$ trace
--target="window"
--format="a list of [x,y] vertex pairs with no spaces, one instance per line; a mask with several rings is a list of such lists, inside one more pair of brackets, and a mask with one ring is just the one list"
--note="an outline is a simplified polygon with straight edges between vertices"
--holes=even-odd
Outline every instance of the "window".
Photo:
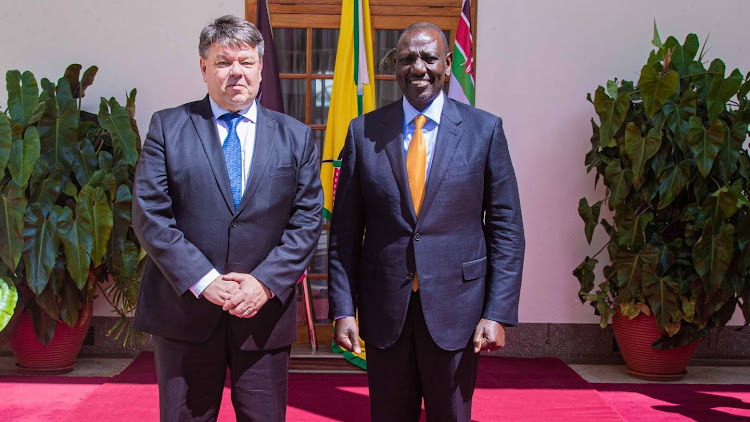
[[[339,32],[342,0],[268,0],[269,11],[278,61],[285,112],[311,126],[320,151],[324,141]],[[414,0],[407,2],[399,0],[369,0],[373,36],[373,56],[375,72],[376,106],[379,107],[401,98],[401,94],[395,78],[394,53],[398,38],[402,30],[412,23],[423,20],[430,21],[444,30],[452,48],[453,41],[461,10],[462,0]],[[328,311],[327,294],[327,249],[328,229],[326,224],[309,271],[309,278],[312,292],[315,323],[330,325],[327,315]],[[257,0],[246,0],[246,19],[255,23]],[[472,27],[476,52],[476,0],[472,4]],[[324,334],[320,342],[330,341]],[[302,316],[303,312],[298,312],[298,319]]]

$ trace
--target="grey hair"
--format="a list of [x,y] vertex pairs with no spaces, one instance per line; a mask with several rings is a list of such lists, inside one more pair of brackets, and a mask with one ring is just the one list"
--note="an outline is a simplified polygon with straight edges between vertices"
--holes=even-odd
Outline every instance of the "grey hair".
[[422,22],[417,22],[410,25],[405,29],[404,29],[399,38],[399,44],[406,34],[411,32],[418,31],[434,30],[438,33],[443,43],[446,57],[450,52],[448,41],[443,30],[434,24],[426,21],[420,21]]
[[264,41],[262,35],[255,25],[241,18],[231,15],[226,15],[216,19],[214,22],[204,27],[200,34],[199,45],[199,53],[202,58],[206,59],[211,45],[215,44],[222,47],[229,46],[239,46],[243,44],[247,45],[256,50],[260,59],[262,59],[264,52]]

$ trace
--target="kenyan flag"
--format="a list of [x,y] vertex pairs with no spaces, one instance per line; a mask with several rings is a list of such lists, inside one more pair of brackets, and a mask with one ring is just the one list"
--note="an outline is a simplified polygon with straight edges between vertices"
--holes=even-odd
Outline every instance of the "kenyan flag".
[[462,10],[456,34],[453,53],[452,69],[448,95],[449,97],[464,103],[474,105],[475,103],[475,74],[473,44],[471,28],[470,0],[463,0]]

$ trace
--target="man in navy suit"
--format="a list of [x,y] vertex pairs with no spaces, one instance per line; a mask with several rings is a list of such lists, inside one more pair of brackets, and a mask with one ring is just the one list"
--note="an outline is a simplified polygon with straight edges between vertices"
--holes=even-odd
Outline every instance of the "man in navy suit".
[[334,340],[345,349],[358,352],[360,331],[366,345],[372,421],[418,421],[423,397],[428,421],[470,421],[479,352],[500,349],[505,345],[504,325],[516,325],[525,244],[517,185],[500,118],[447,98],[441,89],[450,73],[451,57],[443,31],[431,23],[419,22],[407,28],[400,37],[396,53],[396,74],[404,99],[352,120],[341,156],[342,162],[330,234],[329,296],[331,317],[336,319]]
[[148,255],[133,325],[153,336],[162,421],[216,421],[228,367],[231,374],[232,400],[238,421],[283,421],[285,416],[290,345],[296,339],[295,314],[295,284],[306,267],[320,235],[323,196],[319,179],[318,154],[309,127],[290,117],[264,108],[255,100],[261,79],[263,38],[254,25],[233,16],[223,16],[203,29],[199,41],[200,67],[208,93],[205,99],[154,113],[136,171],[133,206],[133,227]]

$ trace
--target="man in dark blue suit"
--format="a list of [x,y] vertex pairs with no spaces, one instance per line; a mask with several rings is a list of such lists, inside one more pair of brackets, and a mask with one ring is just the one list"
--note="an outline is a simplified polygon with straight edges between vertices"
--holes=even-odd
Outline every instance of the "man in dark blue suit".
[[[497,350],[505,345],[504,325],[516,325],[525,244],[517,185],[500,118],[447,98],[442,91],[445,79],[450,75],[451,57],[443,31],[431,23],[419,22],[407,28],[397,42],[396,74],[404,99],[352,120],[341,156],[342,163],[331,227],[329,278],[330,317],[336,319],[335,342],[348,350],[359,352],[359,333],[366,343],[372,421],[418,421],[423,397],[428,421],[470,421],[479,352]],[[354,318],[358,312],[360,328]]]
[[203,29],[199,41],[200,67],[208,93],[205,99],[155,113],[136,169],[133,206],[133,228],[149,256],[144,272],[133,325],[153,336],[162,421],[203,421],[217,418],[228,367],[231,374],[232,400],[238,421],[283,421],[285,417],[290,346],[296,338],[294,285],[306,267],[320,235],[323,196],[319,179],[318,155],[309,127],[286,115],[265,109],[256,100],[261,77],[264,39],[254,25],[233,16],[223,16]]

